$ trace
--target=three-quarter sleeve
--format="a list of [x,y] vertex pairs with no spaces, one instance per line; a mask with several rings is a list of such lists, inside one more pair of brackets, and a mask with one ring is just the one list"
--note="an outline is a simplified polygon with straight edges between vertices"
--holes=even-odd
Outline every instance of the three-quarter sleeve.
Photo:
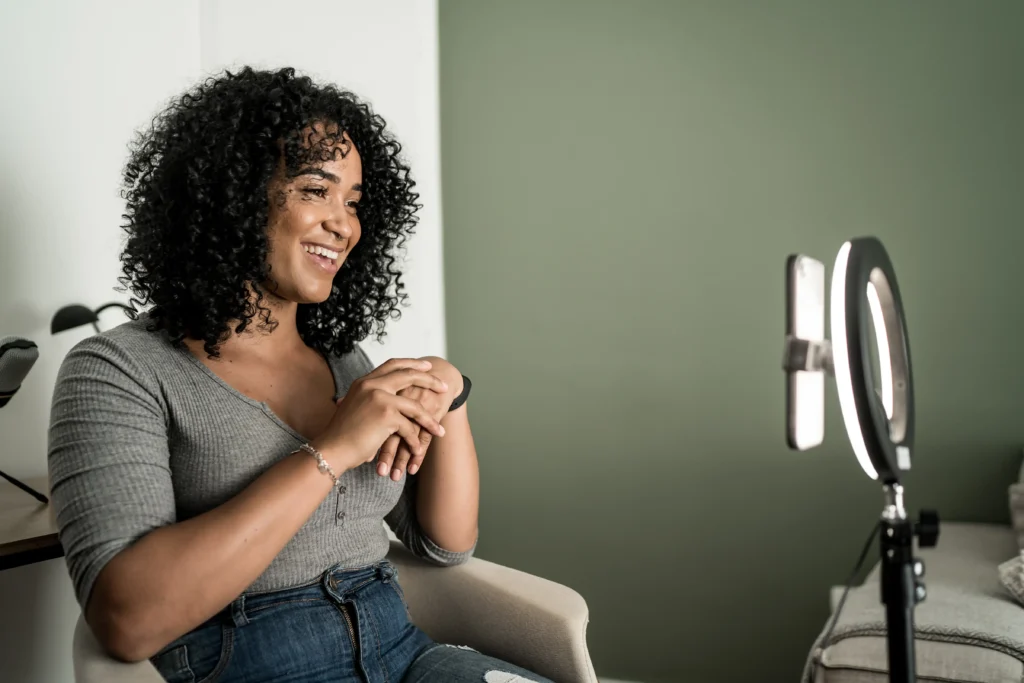
[[389,514],[385,517],[385,521],[402,543],[415,555],[431,563],[442,566],[453,566],[461,564],[469,560],[475,551],[475,546],[464,552],[453,552],[438,546],[424,531],[419,524],[416,514],[416,494],[417,482],[416,475],[408,475],[399,501]]
[[76,345],[63,361],[56,382],[50,418],[48,456],[52,503],[66,560],[79,604],[85,608],[99,573],[116,554],[152,530],[176,522],[176,509],[170,469],[166,413],[153,372],[109,336],[95,335]]

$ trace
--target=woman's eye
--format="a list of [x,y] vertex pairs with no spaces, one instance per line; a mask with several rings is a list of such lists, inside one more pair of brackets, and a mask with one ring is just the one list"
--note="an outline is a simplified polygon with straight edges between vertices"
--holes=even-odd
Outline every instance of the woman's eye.
[[326,197],[327,189],[323,187],[308,187],[303,189],[303,193],[312,194],[322,198]]
[[352,201],[347,202],[347,206],[352,209],[357,210],[359,206],[359,202],[354,200]]

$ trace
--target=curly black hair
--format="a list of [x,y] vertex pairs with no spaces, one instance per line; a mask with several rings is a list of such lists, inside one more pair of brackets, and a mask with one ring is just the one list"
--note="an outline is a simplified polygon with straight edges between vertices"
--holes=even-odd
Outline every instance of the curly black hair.
[[151,330],[166,330],[173,343],[180,345],[186,337],[202,340],[207,355],[218,356],[218,347],[233,331],[242,331],[251,325],[274,327],[261,285],[268,281],[268,185],[283,159],[287,171],[330,158],[339,149],[313,144],[303,132],[319,123],[346,133],[363,159],[363,196],[358,209],[363,236],[335,277],[330,297],[320,304],[298,305],[298,330],[306,344],[326,354],[344,355],[373,331],[382,339],[386,320],[398,318],[406,298],[396,255],[417,224],[418,197],[409,169],[400,156],[402,148],[386,128],[385,121],[354,94],[332,85],[320,84],[288,67],[270,72],[247,67],[235,73],[228,71],[207,79],[175,99],[133,141],[123,177],[125,247],[121,255],[121,287],[131,292],[133,307],[150,306]]

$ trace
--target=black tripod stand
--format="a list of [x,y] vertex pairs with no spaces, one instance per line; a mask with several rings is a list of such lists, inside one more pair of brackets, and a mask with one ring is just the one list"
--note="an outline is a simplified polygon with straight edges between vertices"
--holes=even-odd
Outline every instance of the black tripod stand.
[[938,514],[933,511],[922,511],[916,524],[908,519],[904,505],[902,485],[895,483],[884,484],[885,506],[882,513],[880,543],[881,555],[881,599],[886,609],[888,666],[891,683],[914,683],[916,679],[913,612],[915,605],[926,598],[926,590],[922,580],[925,568],[921,560],[913,557],[913,539],[917,536],[919,548],[936,546],[939,532]]

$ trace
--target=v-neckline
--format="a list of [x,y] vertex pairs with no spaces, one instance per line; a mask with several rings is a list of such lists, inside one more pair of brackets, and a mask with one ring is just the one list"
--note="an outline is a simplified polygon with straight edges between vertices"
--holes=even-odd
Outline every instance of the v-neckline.
[[[183,345],[175,350],[183,354],[208,377],[221,387],[237,398],[248,404],[261,410],[276,424],[300,442],[304,443],[310,441],[308,437],[304,436],[285,421],[265,402],[257,401],[251,397],[239,391],[214,372],[198,358],[194,355],[188,347]],[[334,393],[333,400],[337,401],[343,397],[340,393],[341,383],[336,365],[332,358],[316,350],[327,363],[334,385]]]

